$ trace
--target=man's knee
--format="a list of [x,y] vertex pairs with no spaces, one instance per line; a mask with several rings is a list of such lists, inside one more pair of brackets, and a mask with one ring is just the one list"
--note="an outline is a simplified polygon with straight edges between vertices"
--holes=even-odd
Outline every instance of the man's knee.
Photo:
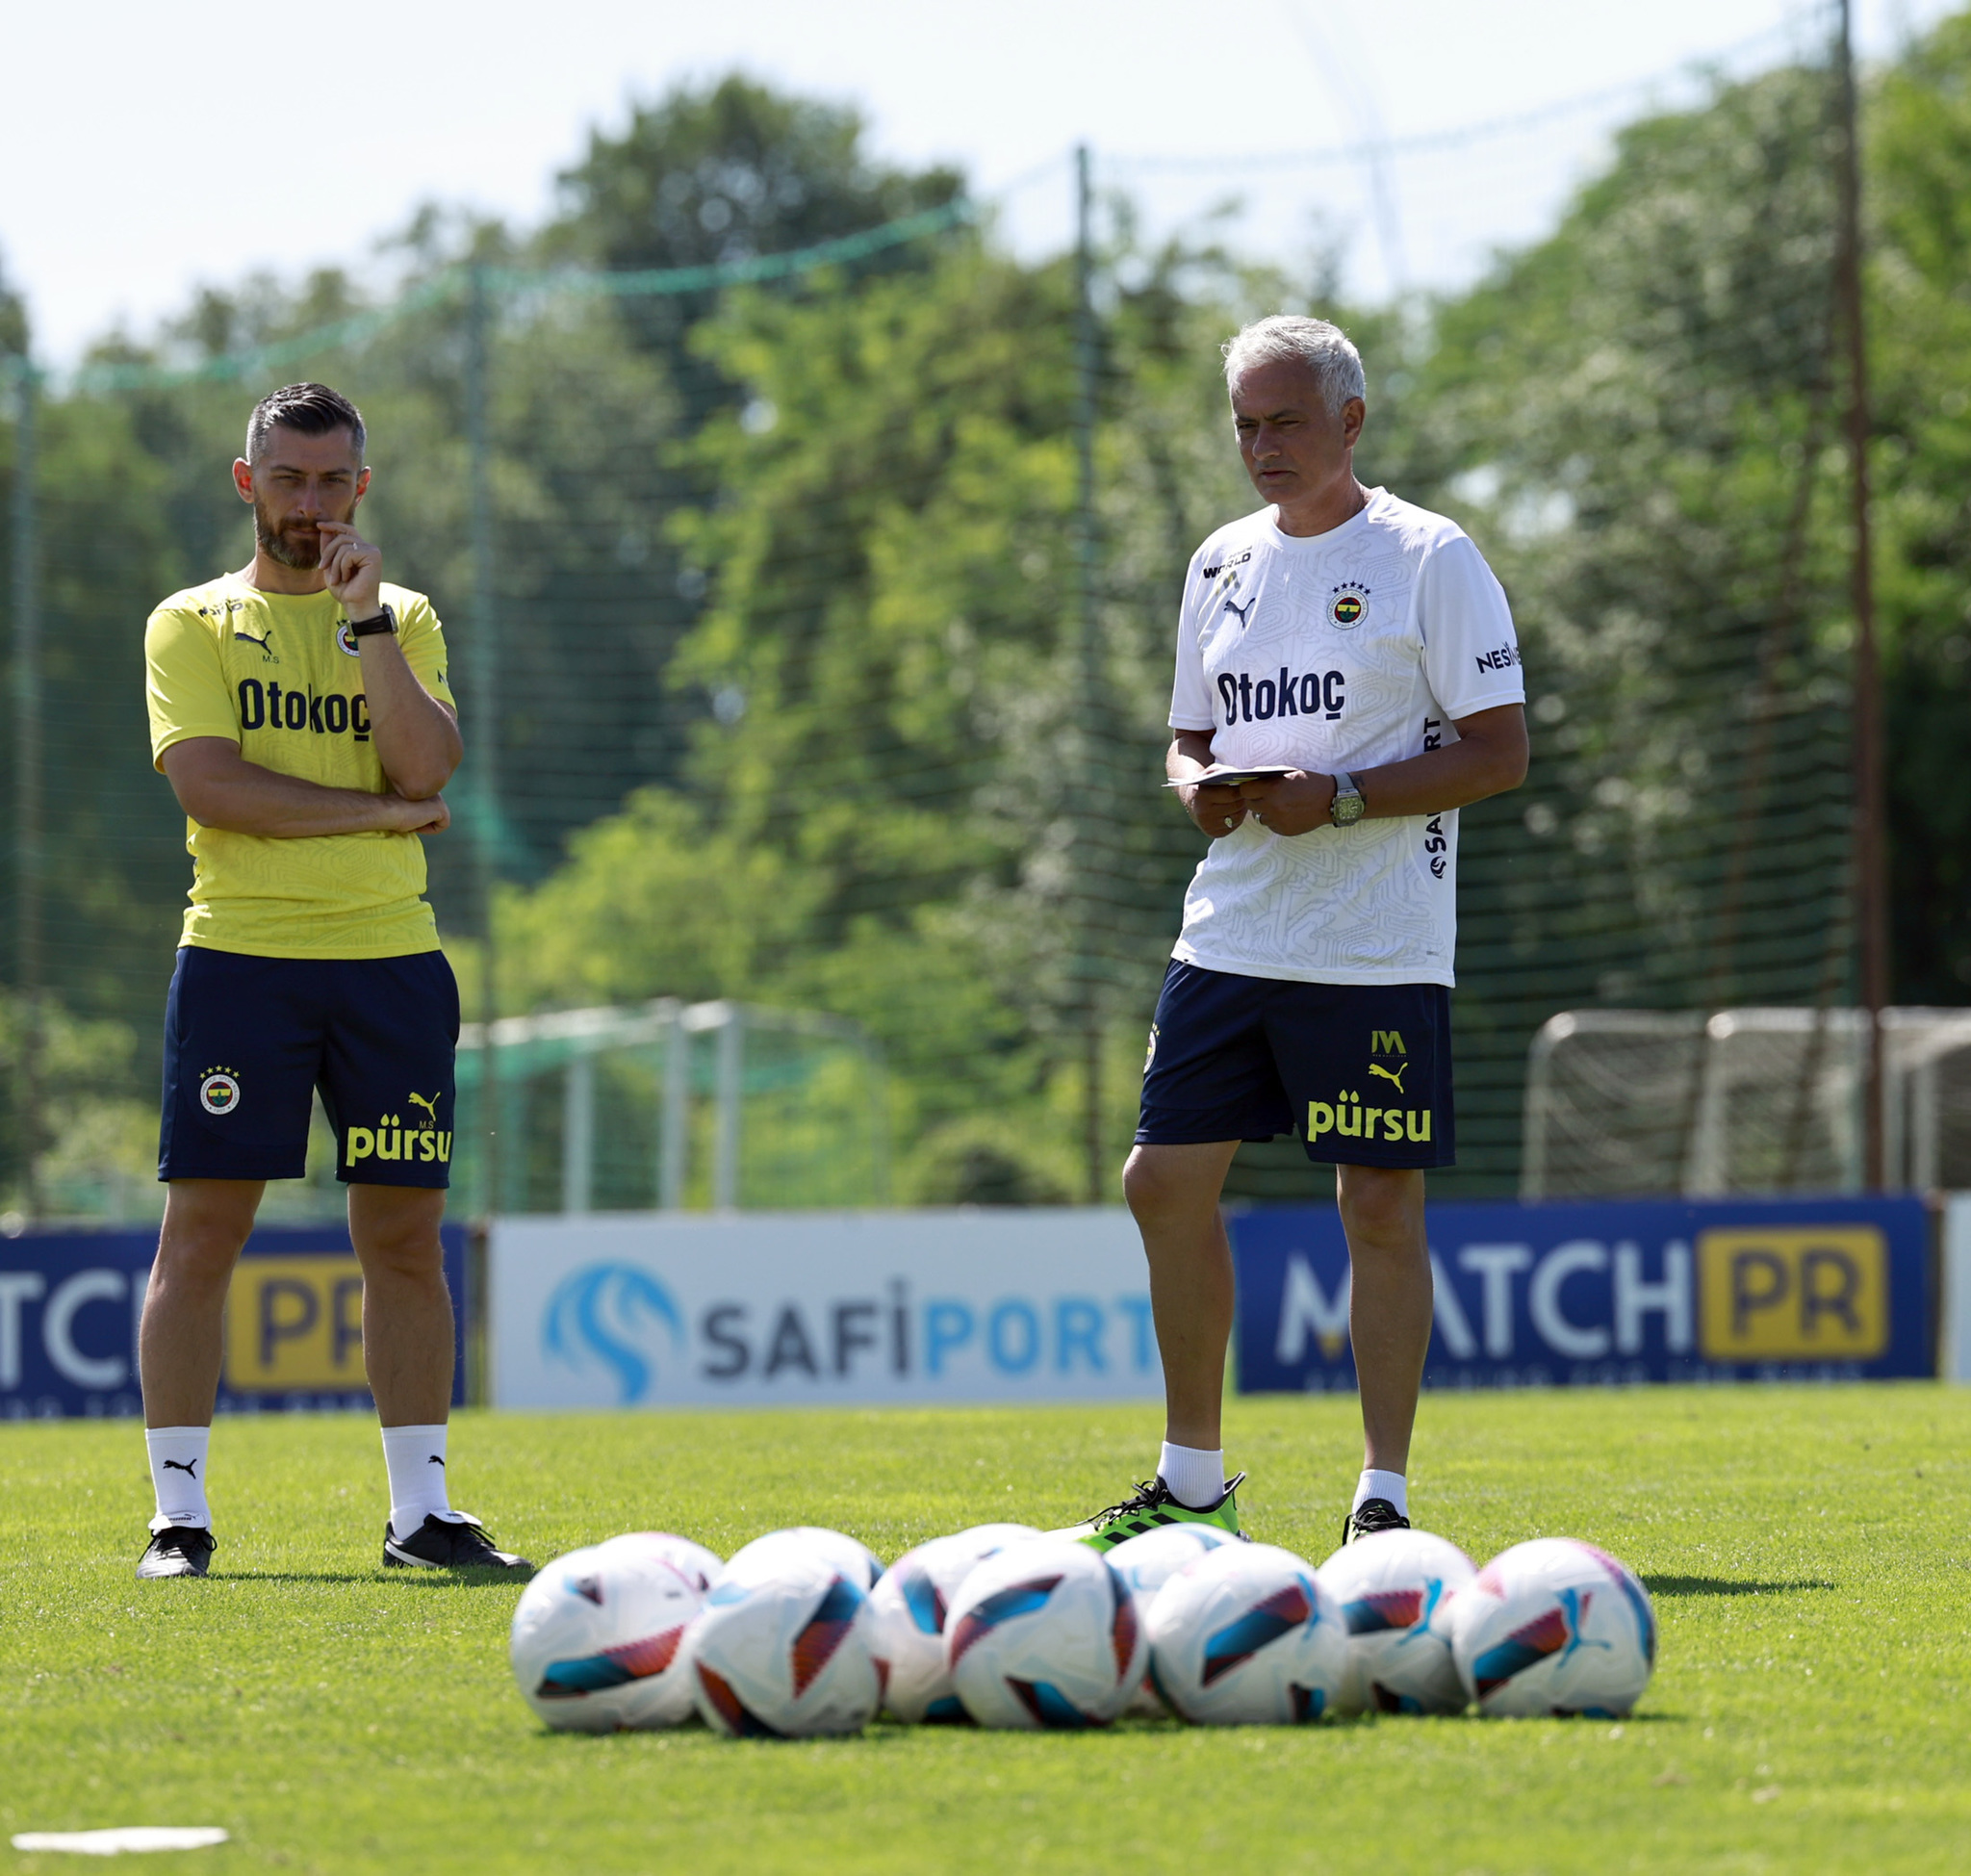
[[444,1194],[412,1189],[368,1187],[351,1189],[350,1221],[352,1242],[366,1280],[444,1288],[443,1252],[439,1227],[443,1213]]
[[1338,1183],[1338,1204],[1349,1242],[1409,1248],[1421,1242],[1421,1174],[1408,1169],[1350,1167],[1341,1169]]
[[1217,1203],[1232,1147],[1137,1145],[1124,1167],[1122,1182],[1126,1203],[1139,1224],[1152,1225],[1190,1214],[1210,1212]]
[[167,1189],[166,1210],[150,1281],[153,1288],[224,1289],[252,1228],[261,1189],[259,1182],[207,1181],[173,1181]]

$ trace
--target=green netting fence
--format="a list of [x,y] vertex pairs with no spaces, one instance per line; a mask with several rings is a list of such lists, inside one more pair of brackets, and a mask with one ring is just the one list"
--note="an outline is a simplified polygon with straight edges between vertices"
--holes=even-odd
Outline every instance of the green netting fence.
[[[13,837],[0,1204],[72,1216],[145,1209],[161,1010],[189,870],[178,811],[144,749],[140,631],[159,598],[248,558],[251,533],[226,475],[251,401],[299,375],[333,382],[364,408],[376,478],[362,516],[394,579],[431,594],[450,638],[468,753],[448,834],[428,842],[432,896],[472,1020],[529,1043],[469,1056],[458,1182],[468,1207],[1106,1200],[1128,1144],[1146,1026],[1199,839],[1159,784],[1178,582],[1195,542],[1251,503],[1225,424],[1216,346],[1243,318],[1287,307],[1335,316],[1359,339],[1371,374],[1363,477],[1463,520],[1508,585],[1524,644],[1536,763],[1525,789],[1465,813],[1457,1031],[1461,1162],[1445,1194],[1516,1190],[1527,1046],[1558,1010],[1845,1004],[1855,996],[1848,774],[1851,617],[1835,324],[1831,79],[1810,60],[1716,88],[1692,109],[1637,121],[1550,230],[1456,296],[1352,305],[1330,266],[1299,278],[1241,262],[1211,234],[1148,244],[1113,174],[1083,161],[1079,251],[1023,260],[963,195],[799,250],[685,269],[595,270],[487,252],[434,262],[381,306],[332,278],[258,310],[259,331],[106,349],[56,380],[14,368],[1,442],[15,718],[0,810]],[[667,1071],[681,1026],[605,1054],[538,1047],[559,1011],[620,1025],[713,1005],[759,1012],[751,1068],[722,1084],[713,1059]],[[1291,1142],[1242,1152],[1232,1195],[1274,1199],[1326,1189]],[[279,1203],[329,1203],[321,1169]]]

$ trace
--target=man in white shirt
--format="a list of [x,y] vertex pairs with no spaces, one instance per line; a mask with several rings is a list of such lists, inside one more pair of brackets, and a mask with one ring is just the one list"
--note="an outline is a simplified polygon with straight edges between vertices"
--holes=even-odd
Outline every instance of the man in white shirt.
[[1409,1524],[1405,1472],[1433,1309],[1423,1219],[1424,1169],[1454,1162],[1450,1037],[1458,808],[1520,785],[1528,760],[1519,647],[1503,590],[1457,525],[1357,481],[1351,457],[1366,417],[1360,355],[1335,325],[1280,315],[1248,325],[1224,347],[1232,413],[1244,466],[1267,507],[1214,533],[1191,560],[1181,611],[1166,773],[1211,847],[1193,878],[1150,1039],[1137,1144],[1124,1170],[1124,1192],[1143,1236],[1166,1391],[1166,1430],[1156,1478],[1085,1527],[1086,1540],[1105,1547],[1169,1522],[1205,1521],[1237,1531],[1236,1478],[1224,1478],[1219,1404],[1233,1309],[1233,1266],[1217,1202],[1240,1142],[1299,1131],[1311,1160],[1333,1163],[1352,1272],[1350,1329],[1365,1427],[1365,1464],[1343,1541]]

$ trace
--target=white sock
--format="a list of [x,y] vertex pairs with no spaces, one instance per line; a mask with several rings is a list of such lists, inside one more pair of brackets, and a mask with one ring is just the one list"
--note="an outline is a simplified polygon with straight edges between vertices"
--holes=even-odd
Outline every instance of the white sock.
[[457,1521],[449,1505],[446,1472],[447,1424],[385,1426],[381,1430],[391,1499],[390,1525],[397,1538],[408,1538],[417,1532],[429,1514],[449,1521]]
[[1158,1473],[1178,1502],[1190,1509],[1202,1509],[1214,1505],[1224,1493],[1223,1450],[1210,1451],[1187,1448],[1166,1442],[1162,1445]]
[[1369,1499],[1380,1498],[1392,1503],[1399,1515],[1408,1517],[1406,1478],[1403,1474],[1366,1468],[1360,1475],[1350,1513]]
[[205,1473],[211,1431],[210,1426],[146,1427],[145,1438],[157,1510],[149,1528],[154,1533],[169,1527],[211,1529],[211,1516],[205,1490]]

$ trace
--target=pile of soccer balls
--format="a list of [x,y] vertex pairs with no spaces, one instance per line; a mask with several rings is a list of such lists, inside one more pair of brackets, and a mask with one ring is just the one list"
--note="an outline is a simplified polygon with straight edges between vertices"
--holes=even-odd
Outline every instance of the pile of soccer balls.
[[1130,1712],[1206,1724],[1293,1724],[1361,1712],[1515,1715],[1625,1715],[1649,1683],[1656,1631],[1647,1589],[1622,1562],[1584,1542],[1549,1538],[1518,1545],[1479,1571],[1456,1545],[1420,1530],[1380,1532],[1336,1553],[1319,1570],[1286,1549],[1241,1541],[1209,1525],[1173,1524],[1102,1552],[1066,1535],[998,1523],[929,1541],[884,1567],[854,1538],[816,1527],[772,1531],[724,1562],[691,1540],[656,1532],[627,1535],[561,1556],[532,1580],[514,1613],[509,1658],[524,1698],[550,1728],[598,1732],[677,1726],[696,1715],[729,1737],[855,1734],[883,1709],[901,1722],[1069,1730],[1103,1725]]

